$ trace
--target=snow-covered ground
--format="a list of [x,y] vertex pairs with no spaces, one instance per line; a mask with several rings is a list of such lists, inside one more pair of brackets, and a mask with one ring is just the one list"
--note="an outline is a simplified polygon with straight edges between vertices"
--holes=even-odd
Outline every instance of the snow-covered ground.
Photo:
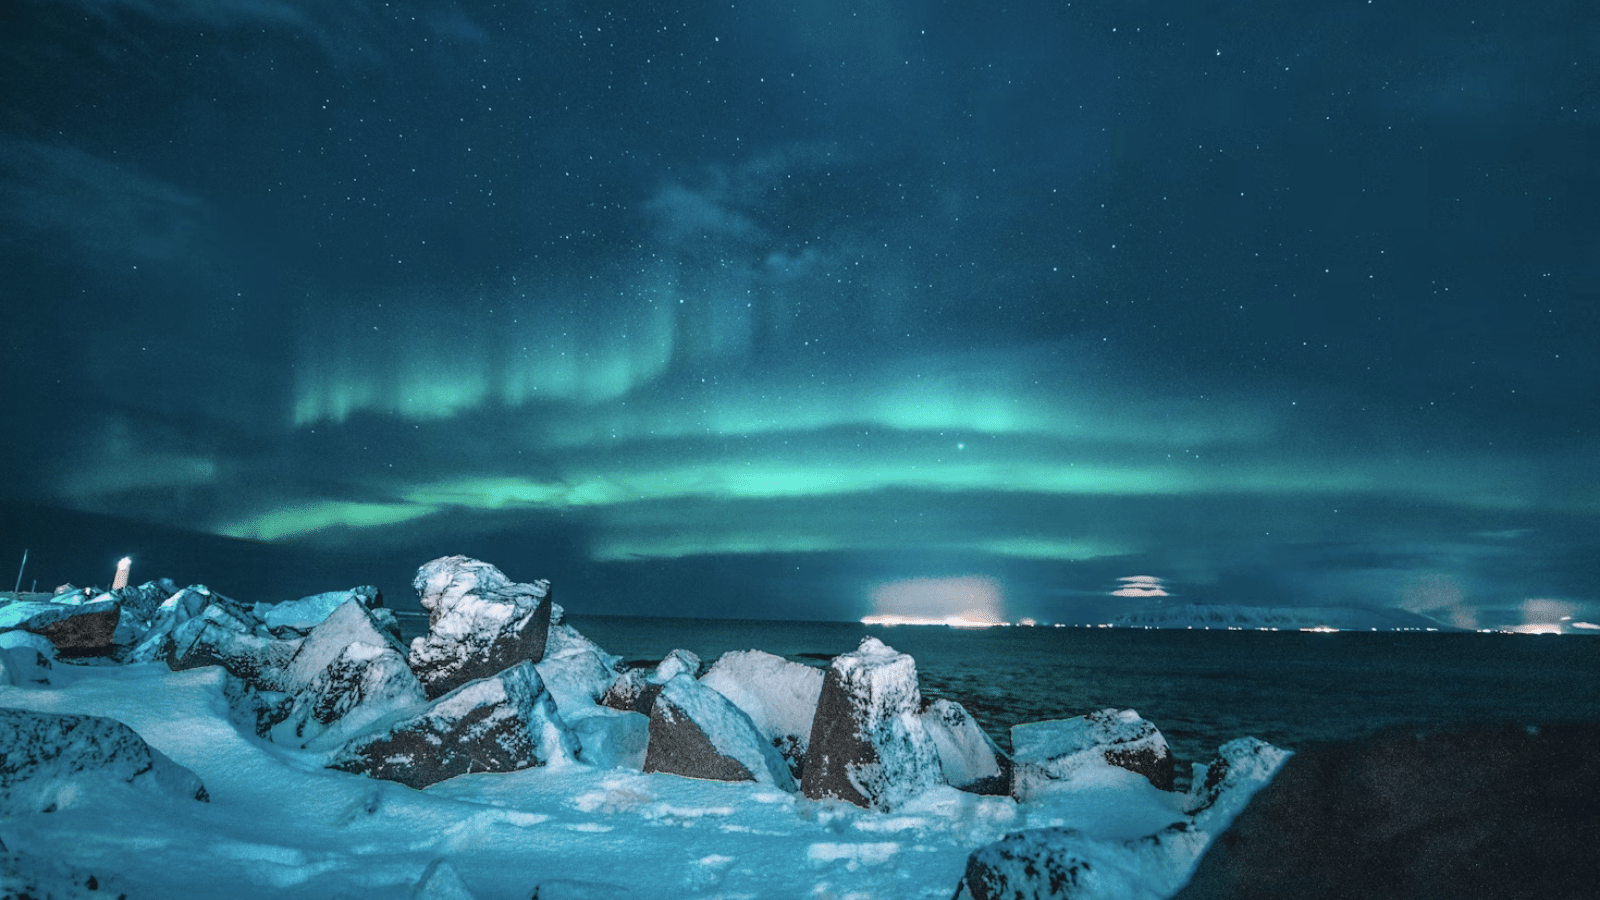
[[[48,686],[0,686],[0,706],[38,711],[102,715],[128,724],[151,745],[201,777],[210,803],[129,791],[79,798],[54,812],[24,813],[0,820],[0,842],[34,860],[54,860],[96,876],[101,896],[266,898],[271,897],[416,897],[527,900],[535,885],[546,885],[540,896],[735,898],[949,898],[972,850],[1021,828],[1068,825],[1110,842],[1151,834],[1184,817],[1182,795],[1155,790],[1144,777],[1103,765],[1027,804],[939,787],[890,815],[835,801],[815,801],[754,783],[723,783],[571,763],[510,773],[462,776],[422,790],[319,767],[322,757],[255,739],[230,723],[219,666],[172,673],[162,663],[123,666],[55,666]],[[564,880],[619,886],[628,894],[552,884]]]

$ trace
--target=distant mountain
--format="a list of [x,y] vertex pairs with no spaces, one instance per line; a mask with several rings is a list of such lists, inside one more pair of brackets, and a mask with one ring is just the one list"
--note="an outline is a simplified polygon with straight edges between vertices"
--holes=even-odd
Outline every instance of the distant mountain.
[[1462,630],[1420,615],[1396,609],[1380,609],[1349,607],[1267,607],[1208,604],[1185,604],[1154,607],[1117,617],[1111,624],[1121,627],[1240,629],[1268,629],[1291,630],[1326,628],[1342,630],[1424,630],[1455,631]]

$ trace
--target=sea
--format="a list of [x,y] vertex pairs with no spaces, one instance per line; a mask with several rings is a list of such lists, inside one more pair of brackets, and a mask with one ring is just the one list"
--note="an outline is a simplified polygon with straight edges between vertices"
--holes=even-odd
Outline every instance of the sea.
[[[1313,742],[1359,737],[1387,728],[1513,721],[1528,726],[1558,721],[1600,720],[1600,637],[1485,633],[1392,631],[1331,633],[1117,628],[870,626],[857,623],[569,616],[568,623],[604,649],[636,665],[653,665],[674,648],[691,650],[707,669],[723,652],[756,649],[820,668],[870,635],[915,659],[922,693],[959,701],[1002,749],[1011,750],[1010,729],[1015,724],[1073,717],[1105,708],[1134,709],[1163,733],[1185,777],[1192,762],[1208,762],[1225,741],[1248,735],[1291,750]],[[406,618],[407,630],[425,628],[425,619]]]

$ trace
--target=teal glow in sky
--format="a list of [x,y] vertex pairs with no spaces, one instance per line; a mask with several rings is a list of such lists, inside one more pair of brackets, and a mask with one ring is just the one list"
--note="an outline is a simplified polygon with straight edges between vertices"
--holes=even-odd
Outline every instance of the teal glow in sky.
[[[1022,3],[1000,8],[928,3],[765,5],[364,3],[22,2],[0,45],[0,297],[5,303],[6,502],[246,540],[264,554],[303,553],[334,580],[377,581],[402,597],[412,567],[439,554],[475,552],[521,578],[554,577],[568,599],[597,611],[837,618],[960,614],[946,594],[1011,620],[1101,621],[1142,602],[1395,606],[1465,625],[1600,621],[1600,304],[1600,185],[1590,152],[1600,141],[1600,25],[1579,0],[1354,6]],[[28,545],[25,511],[6,540]],[[267,574],[243,590],[280,590]]]

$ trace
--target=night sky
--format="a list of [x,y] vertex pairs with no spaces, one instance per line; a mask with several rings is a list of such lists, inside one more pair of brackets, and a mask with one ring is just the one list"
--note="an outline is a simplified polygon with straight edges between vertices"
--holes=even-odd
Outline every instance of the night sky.
[[[448,552],[481,555],[520,581],[547,576],[573,612],[845,619],[876,612],[1089,622],[1161,602],[1400,607],[1468,627],[1600,620],[1600,12],[1592,0],[1255,2],[468,2],[424,0],[10,0],[0,14],[0,279],[6,520],[0,567],[31,546],[30,578],[104,584],[124,551],[140,577],[194,578],[157,564],[178,545],[226,547],[248,563],[212,586],[253,600],[374,581],[403,606],[415,565]],[[85,561],[68,533],[45,540],[36,521],[60,513],[119,517],[131,545]]]

